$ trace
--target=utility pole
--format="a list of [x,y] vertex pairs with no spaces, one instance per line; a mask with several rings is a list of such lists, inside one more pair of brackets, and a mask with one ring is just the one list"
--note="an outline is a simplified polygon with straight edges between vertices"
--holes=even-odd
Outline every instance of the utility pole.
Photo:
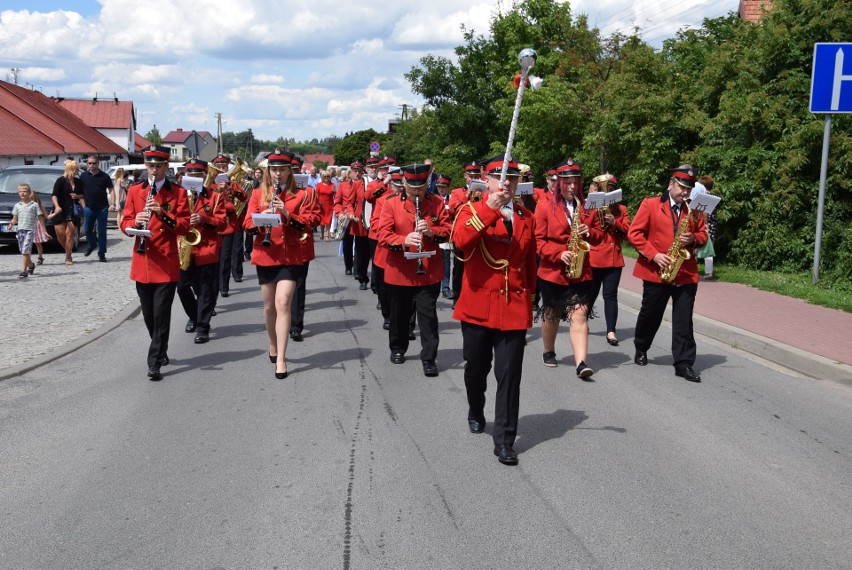
[[218,153],[223,153],[222,136],[222,113],[220,112],[215,113],[217,121],[217,133],[218,149]]

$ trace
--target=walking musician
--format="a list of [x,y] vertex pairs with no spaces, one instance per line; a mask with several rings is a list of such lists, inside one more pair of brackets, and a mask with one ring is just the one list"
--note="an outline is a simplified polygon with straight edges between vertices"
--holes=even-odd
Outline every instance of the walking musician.
[[[180,300],[188,319],[185,329],[186,333],[197,332],[193,342],[201,344],[209,341],[210,323],[216,303],[219,286],[219,263],[220,237],[218,232],[225,229],[227,222],[222,194],[202,185],[200,193],[188,189],[187,196],[190,213],[190,228],[186,234],[179,239],[181,262],[180,278],[177,291]],[[198,159],[193,159],[185,164],[186,177],[204,177],[210,173],[217,173],[218,169]]]
[[169,182],[166,178],[170,149],[153,145],[143,152],[148,179],[129,188],[120,228],[126,235],[129,229],[146,230],[151,232],[150,237],[136,237],[131,261],[130,278],[135,281],[145,324],[151,339],[147,356],[148,376],[154,382],[162,379],[161,367],[170,363],[167,354],[169,338],[171,310],[180,271],[178,247],[178,237],[185,235],[189,228],[189,211],[186,194],[183,188]]
[[438,332],[437,302],[443,270],[439,244],[449,239],[451,223],[441,198],[426,191],[431,167],[425,164],[412,164],[403,167],[404,192],[386,199],[382,208],[378,231],[378,247],[388,249],[384,263],[384,281],[389,293],[390,314],[389,335],[390,361],[395,364],[404,364],[409,342],[409,326],[412,310],[416,311],[421,337],[420,357],[424,374],[428,377],[438,376],[436,359],[439,341]]
[[[370,254],[368,233],[369,227],[369,214],[366,210],[366,184],[363,178],[363,163],[356,161],[350,165],[350,177],[348,181],[341,184],[338,190],[342,197],[342,206],[344,214],[349,220],[348,232],[353,237],[354,245],[354,274],[360,285],[360,290],[367,290],[369,281],[368,270],[370,263]],[[345,240],[343,248],[347,247]]]
[[501,188],[500,178],[505,156],[499,155],[485,162],[488,192],[461,206],[453,225],[452,243],[462,252],[465,266],[460,296],[453,314],[454,318],[461,321],[465,365],[464,376],[468,402],[468,422],[471,433],[483,433],[485,426],[484,408],[487,377],[491,369],[492,357],[497,385],[493,431],[494,453],[502,464],[517,465],[518,459],[513,447],[518,428],[519,394],[524,354],[526,332],[532,325],[532,307],[536,283],[536,271],[534,221],[531,212],[513,201],[520,173],[516,161],[508,161],[505,181]]
[[[221,200],[224,204],[226,219],[226,226],[221,232],[221,240],[219,267],[219,290],[222,297],[228,297],[231,275],[235,282],[241,282],[243,277],[244,233],[242,228],[245,215],[248,196],[252,187],[251,183],[244,184],[243,180],[248,170],[237,158],[237,165],[231,172],[227,172],[230,180],[217,183],[218,190],[222,195]],[[213,161],[214,166],[222,173],[226,173],[231,160],[227,155],[219,154]]]
[[[244,226],[247,233],[255,236],[251,262],[256,266],[264,308],[264,315],[268,338],[268,357],[275,365],[275,378],[282,379],[287,378],[286,352],[291,322],[291,310],[297,281],[307,261],[306,255],[313,257],[313,247],[303,248],[301,242],[304,235],[316,222],[316,211],[310,201],[306,199],[308,189],[297,189],[291,171],[294,153],[275,149],[268,157],[261,185],[251,194]],[[252,217],[254,213],[278,214],[282,225],[276,226],[256,227]]]
[[648,364],[647,353],[660,326],[668,300],[672,298],[672,351],[675,374],[693,382],[700,382],[700,376],[692,369],[696,356],[696,344],[693,333],[693,309],[699,279],[694,249],[706,243],[707,237],[703,216],[694,214],[685,202],[696,182],[695,170],[686,163],[672,171],[667,191],[659,197],[653,196],[643,200],[629,229],[628,238],[639,253],[633,275],[643,280],[643,296],[634,335],[635,353],[634,362],[642,367]]

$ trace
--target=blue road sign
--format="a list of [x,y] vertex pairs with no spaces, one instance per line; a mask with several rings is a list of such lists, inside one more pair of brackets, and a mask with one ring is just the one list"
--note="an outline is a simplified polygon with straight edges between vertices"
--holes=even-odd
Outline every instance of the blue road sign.
[[376,153],[378,153],[380,149],[380,145],[378,141],[374,141],[372,142],[371,142],[369,147],[371,152]]
[[816,43],[814,50],[810,106],[810,113],[852,113],[852,43]]

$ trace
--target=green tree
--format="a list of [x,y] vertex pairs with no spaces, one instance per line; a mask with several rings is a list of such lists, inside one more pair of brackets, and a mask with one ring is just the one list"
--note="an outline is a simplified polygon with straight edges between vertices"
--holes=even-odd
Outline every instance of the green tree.
[[370,142],[377,141],[384,148],[388,135],[379,134],[374,129],[368,129],[348,134],[338,141],[335,147],[335,163],[339,165],[347,165],[357,160],[365,160],[370,153]]
[[162,141],[162,137],[159,131],[154,124],[153,128],[146,133],[145,138],[147,140],[153,144],[160,145]]

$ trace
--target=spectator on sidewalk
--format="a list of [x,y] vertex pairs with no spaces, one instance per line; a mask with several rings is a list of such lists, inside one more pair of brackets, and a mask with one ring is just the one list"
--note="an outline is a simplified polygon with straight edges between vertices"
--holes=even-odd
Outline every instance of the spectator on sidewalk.
[[77,177],[78,171],[78,166],[75,160],[65,160],[65,173],[55,181],[52,194],[52,200],[54,208],[51,218],[55,228],[58,241],[65,251],[65,265],[73,265],[72,254],[76,230],[80,223],[79,213],[74,210],[81,209],[74,196],[82,195],[82,185]]
[[18,274],[18,279],[25,279],[35,271],[31,258],[32,245],[39,211],[37,203],[33,199],[33,193],[29,184],[21,184],[18,188],[18,194],[21,201],[13,206],[11,224],[17,227],[16,235],[22,259],[22,271]]
[[97,223],[97,245],[99,261],[106,262],[107,240],[107,222],[108,212],[115,210],[116,197],[112,179],[104,172],[99,169],[99,161],[97,155],[92,154],[87,157],[87,172],[81,173],[80,180],[82,184],[84,199],[84,227],[87,240],[87,249],[84,255],[89,256],[95,249],[95,233],[94,224]]

